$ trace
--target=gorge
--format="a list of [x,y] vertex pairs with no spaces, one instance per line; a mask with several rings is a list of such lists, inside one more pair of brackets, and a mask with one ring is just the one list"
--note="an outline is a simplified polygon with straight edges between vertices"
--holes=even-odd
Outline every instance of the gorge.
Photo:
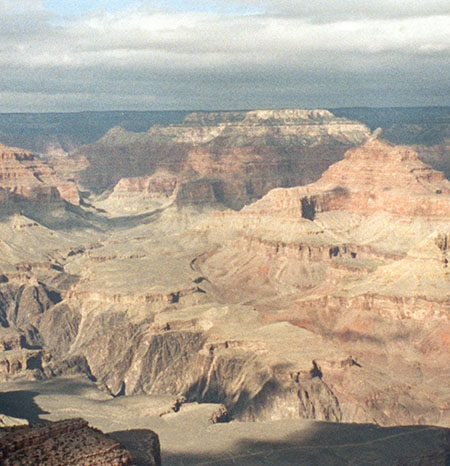
[[[142,446],[132,443],[133,430],[154,430],[160,437],[163,464],[196,464],[200,462],[252,464],[273,449],[278,464],[292,464],[289,454],[304,454],[304,464],[338,464],[357,458],[375,458],[371,464],[410,464],[412,457],[430,465],[444,461],[449,449],[450,241],[450,183],[447,172],[448,153],[434,146],[448,147],[448,122],[435,130],[443,139],[398,146],[362,122],[324,110],[283,109],[230,112],[196,112],[139,133],[113,126],[97,141],[76,147],[68,156],[0,146],[0,399],[9,416],[28,418],[18,399],[33,392],[34,421],[83,417],[144,459],[143,444],[154,441],[142,434]],[[409,131],[396,132],[400,140]]]

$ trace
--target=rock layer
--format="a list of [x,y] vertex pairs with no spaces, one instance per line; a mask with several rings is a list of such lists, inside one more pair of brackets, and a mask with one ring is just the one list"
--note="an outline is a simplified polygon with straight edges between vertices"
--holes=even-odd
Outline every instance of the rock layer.
[[53,169],[44,163],[38,160],[32,152],[16,148],[10,148],[0,144],[0,198],[2,204],[25,200],[37,202],[52,202],[63,199],[72,204],[79,205],[79,197],[78,190],[74,182],[58,179]]
[[246,213],[256,215],[273,214],[280,210],[280,216],[313,220],[316,213],[337,210],[344,210],[365,215],[380,211],[385,211],[404,216],[447,217],[450,209],[450,183],[441,172],[435,171],[418,159],[418,154],[410,148],[403,146],[393,146],[376,138],[371,138],[367,143],[360,147],[348,151],[343,160],[331,166],[316,183],[303,187],[286,190],[280,189],[271,191],[265,198],[246,209]]
[[[21,217],[3,226],[5,259],[2,263],[4,324],[16,328],[52,355],[42,363],[44,376],[78,370],[94,377],[111,396],[179,394],[189,401],[223,403],[232,418],[259,421],[293,418],[309,418],[333,421],[372,422],[384,425],[409,424],[450,424],[446,381],[450,379],[446,359],[449,299],[448,250],[449,200],[448,181],[419,161],[412,149],[394,146],[373,138],[360,148],[348,150],[344,160],[331,167],[318,182],[302,187],[272,190],[260,200],[238,212],[194,208],[189,200],[216,195],[212,174],[221,167],[199,144],[200,159],[192,157],[190,170],[202,173],[202,178],[177,180],[173,190],[172,167],[148,180],[124,181],[115,194],[126,202],[135,185],[160,203],[150,212],[111,218],[97,209],[97,216],[104,215],[104,230],[54,232]],[[256,137],[266,137],[267,123],[280,118],[276,112],[244,116]],[[181,144],[190,138],[204,141],[208,133],[186,129]],[[30,252],[33,237],[43,238],[50,246]],[[229,114],[224,129],[242,124],[241,116]],[[312,114],[310,126],[320,127],[327,114]],[[174,127],[161,131],[161,140],[173,138]],[[221,115],[210,115],[216,129]],[[20,253],[20,276],[15,257]],[[177,162],[182,166],[187,160],[180,156]],[[303,116],[294,115],[295,126]]]
[[[128,132],[120,128],[113,128],[95,144],[81,148],[75,155],[84,156],[90,161],[90,166],[81,174],[81,181],[89,188],[99,191],[113,186],[122,178],[149,176],[160,170],[166,170],[183,182],[195,182],[185,187],[182,200],[192,202],[222,202],[234,207],[239,207],[253,199],[260,197],[272,188],[279,186],[293,186],[314,180],[331,162],[340,159],[347,148],[363,142],[371,133],[365,126],[357,122],[335,117],[331,112],[324,110],[265,110],[245,112],[194,113],[186,117],[182,124],[166,126],[154,126],[145,133]],[[123,184],[143,195],[138,181],[122,181],[116,190],[121,192]],[[148,182],[155,187],[152,176]]]
[[[419,422],[448,423],[449,407],[442,397],[440,384],[429,383],[427,377],[440,373],[443,386],[449,378],[444,355],[448,353],[448,340],[450,301],[450,277],[448,266],[448,253],[450,210],[450,183],[442,175],[419,161],[415,152],[408,147],[394,146],[374,138],[359,148],[349,150],[342,161],[331,166],[317,182],[303,187],[273,190],[260,200],[236,213],[224,212],[216,214],[220,227],[233,223],[236,236],[219,250],[204,256],[198,265],[202,274],[212,281],[222,300],[253,300],[264,322],[288,322],[328,338],[351,355],[349,363],[316,359],[324,380],[338,401],[343,420],[366,422],[370,417],[382,425],[393,418],[402,423]],[[224,271],[221,265],[227,263],[230,271]],[[275,295],[286,297],[277,303]],[[413,393],[410,386],[422,387]],[[371,366],[372,375],[363,372]],[[402,360],[408,350],[408,362]],[[259,296],[266,299],[258,303]]]
[[119,444],[99,431],[89,427],[87,422],[82,419],[70,419],[43,426],[23,427],[12,427],[0,429],[0,461],[5,465],[23,464],[62,465],[76,464],[81,465],[132,465],[130,453],[122,448]]

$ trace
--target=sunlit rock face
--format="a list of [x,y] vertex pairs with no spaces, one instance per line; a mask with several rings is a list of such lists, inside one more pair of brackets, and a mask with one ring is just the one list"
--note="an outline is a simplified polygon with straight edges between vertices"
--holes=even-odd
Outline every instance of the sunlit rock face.
[[301,217],[313,220],[315,213],[337,210],[344,210],[355,213],[367,215],[382,211],[405,216],[447,217],[450,206],[450,183],[441,172],[436,171],[418,159],[418,154],[407,146],[393,146],[376,138],[370,138],[363,146],[348,150],[343,160],[331,166],[316,183],[288,190],[279,189],[271,191],[267,196],[244,211],[263,215],[270,212],[282,211],[279,215],[289,217]]
[[[229,211],[215,214],[216,223],[224,228],[231,224],[235,234],[221,249],[202,257],[199,267],[225,301],[254,302],[263,322],[288,322],[322,336],[352,356],[345,362],[318,361],[323,377],[336,396],[344,420],[363,421],[371,417],[381,424],[395,418],[399,423],[422,422],[431,414],[435,423],[448,424],[448,407],[444,401],[432,406],[432,399],[443,395],[441,381],[431,382],[432,373],[449,380],[445,361],[448,350],[450,291],[449,252],[450,196],[449,183],[444,176],[419,161],[415,152],[408,147],[394,146],[374,138],[359,147],[348,151],[343,160],[331,166],[316,183],[302,187],[272,190],[260,200],[236,213]],[[359,377],[370,366],[373,375]],[[406,408],[400,408],[399,399],[404,399]],[[412,386],[423,388],[413,391]]]
[[73,182],[58,178],[55,172],[51,167],[37,159],[32,152],[21,149],[8,147],[0,144],[0,198],[3,204],[23,200],[38,202],[52,202],[61,199],[65,200],[71,204],[78,205],[80,200],[77,185]]
[[[118,127],[112,129],[96,143],[81,148],[72,156],[88,158],[90,165],[81,175],[81,181],[85,186],[98,192],[114,186],[121,178],[132,179],[147,177],[152,180],[162,171],[168,172],[186,186],[182,191],[181,199],[193,203],[221,203],[237,208],[263,195],[271,189],[280,186],[293,186],[313,181],[333,162],[341,158],[347,148],[360,144],[371,134],[368,128],[361,123],[337,117],[327,110],[263,110],[247,112],[194,113],[187,116],[180,125],[154,126],[144,133],[133,133]],[[129,187],[133,186],[138,198],[142,193],[137,182],[124,181]],[[118,190],[122,189],[119,183]]]

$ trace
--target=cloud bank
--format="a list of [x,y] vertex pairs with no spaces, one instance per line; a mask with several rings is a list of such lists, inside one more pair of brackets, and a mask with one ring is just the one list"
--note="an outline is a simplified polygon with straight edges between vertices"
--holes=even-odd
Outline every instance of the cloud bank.
[[27,0],[0,0],[0,111],[51,111],[129,109],[226,109],[230,108],[422,105],[448,105],[450,65],[450,16],[446,1],[381,0],[377,2],[363,0],[298,2],[251,0],[235,2],[238,13],[223,13],[221,1],[205,2],[201,11],[179,11],[149,2],[112,12],[99,10],[75,17],[64,18],[47,8],[43,2]]

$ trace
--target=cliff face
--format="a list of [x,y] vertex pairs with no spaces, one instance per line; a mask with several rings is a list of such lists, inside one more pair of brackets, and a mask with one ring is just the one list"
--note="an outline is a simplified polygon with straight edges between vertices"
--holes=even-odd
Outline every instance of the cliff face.
[[[261,421],[289,418],[312,418],[332,421],[375,422],[383,424],[449,424],[447,352],[450,278],[448,269],[449,181],[419,161],[414,150],[372,138],[359,148],[350,148],[343,160],[330,167],[318,181],[302,187],[273,189],[261,199],[237,212],[195,209],[192,200],[227,198],[241,189],[239,171],[230,173],[234,166],[245,167],[254,149],[238,145],[237,131],[244,120],[254,138],[265,138],[283,120],[281,132],[289,140],[302,134],[299,126],[310,126],[329,134],[332,119],[327,112],[254,112],[243,114],[192,115],[182,126],[184,133],[172,126],[161,130],[159,147],[165,147],[168,165],[149,176],[122,180],[108,199],[94,203],[105,229],[54,231],[20,216],[2,224],[0,306],[2,325],[25,335],[27,344],[47,352],[41,363],[41,376],[85,372],[113,395],[180,394],[190,401],[224,403],[233,418]],[[130,202],[136,192],[155,207],[151,212],[109,218],[108,202]],[[214,139],[205,143],[209,130],[197,131],[200,123],[233,135],[233,157]],[[171,152],[161,141],[176,137],[189,142],[189,156]],[[260,190],[269,188],[262,177]],[[284,128],[294,125],[293,136]]]
[[78,190],[74,182],[58,179],[53,169],[44,163],[38,160],[32,152],[21,149],[14,148],[10,148],[0,144],[0,198],[2,204],[13,203],[16,201],[25,200],[36,202],[52,202],[63,199],[72,204],[79,205],[79,197]]
[[[99,112],[27,114],[0,114],[0,131],[4,143],[11,146],[23,147],[42,154],[73,151],[82,145],[93,143],[113,127],[119,125],[129,131],[140,132],[145,131],[153,125],[179,124],[191,112],[181,111],[168,111],[138,112],[118,111],[116,112]],[[419,145],[426,147],[441,144],[445,138],[449,137],[449,107],[361,108],[348,108],[330,109],[333,114],[340,117],[362,122],[372,130],[381,127],[390,141],[396,144]],[[244,112],[209,112],[207,113],[195,113],[196,117],[189,117],[206,124],[214,124],[226,121],[242,121]],[[449,162],[449,152],[447,151],[442,155]],[[447,178],[450,172],[446,171]],[[437,169],[443,169],[433,165]]]
[[344,108],[332,110],[336,115],[360,121],[365,124],[371,129],[382,128],[384,137],[392,143],[413,146],[422,161],[430,165],[435,169],[443,172],[448,179],[450,179],[450,112],[448,107],[410,108]]
[[29,379],[38,378],[43,375],[42,366],[42,359],[43,353],[42,349],[34,347],[28,345],[24,332],[2,328],[0,334],[0,376],[2,380],[18,378],[27,378]]
[[389,212],[403,216],[444,217],[448,214],[450,203],[450,183],[441,172],[437,172],[419,160],[417,152],[405,146],[394,146],[372,137],[367,143],[360,147],[348,151],[343,160],[331,166],[316,183],[307,186],[286,190],[280,189],[274,190],[258,202],[246,208],[247,213],[256,215],[273,214],[278,210],[282,211],[281,216],[314,219],[315,213],[337,210],[344,210],[365,215],[381,211]]
[[[153,126],[145,133],[130,132],[118,127],[112,129],[96,143],[84,147],[73,154],[75,158],[88,160],[90,165],[81,173],[81,180],[84,185],[97,192],[111,187],[123,177],[128,187],[128,202],[142,201],[141,188],[134,182],[127,181],[128,177],[138,178],[156,176],[159,170],[167,170],[178,178],[179,183],[189,183],[201,180],[203,189],[199,191],[197,184],[188,188],[192,192],[188,199],[190,203],[224,203],[230,207],[237,208],[259,198],[273,188],[303,185],[315,180],[333,163],[341,159],[347,148],[360,144],[369,137],[370,131],[363,124],[334,115],[326,110],[313,110],[288,109],[284,110],[260,110],[248,112],[228,112],[192,113],[185,118],[182,124],[166,126]],[[444,138],[439,146],[416,145],[417,152],[424,161],[439,169],[447,170],[447,151]],[[388,136],[395,134],[393,129]]]
[[[448,422],[448,404],[439,402],[432,408],[430,400],[441,396],[439,385],[434,385],[426,378],[438,373],[447,381],[449,376],[444,355],[448,350],[450,298],[450,276],[448,266],[448,252],[450,209],[450,185],[443,175],[420,162],[416,152],[407,147],[395,146],[372,138],[362,146],[348,151],[343,160],[331,166],[316,183],[298,188],[272,190],[260,200],[236,213],[224,212],[215,215],[217,223],[223,229],[232,223],[235,236],[219,250],[204,256],[199,264],[200,271],[213,283],[221,299],[254,302],[264,322],[288,322],[327,338],[352,356],[347,363],[316,360],[325,381],[338,400],[343,420],[366,420],[370,417],[383,424],[393,417],[404,424],[424,417],[426,412],[437,422]],[[373,372],[371,377],[358,378],[369,366]],[[398,404],[401,397],[407,409],[402,410]],[[285,296],[277,303],[274,295]],[[416,386],[413,392],[407,386]]]
[[168,198],[173,194],[178,183],[178,178],[174,175],[167,172],[159,172],[150,177],[146,177],[124,178],[120,180],[115,187],[111,195],[111,199],[128,199],[140,193],[144,199],[150,198],[148,199]]
[[[278,186],[293,186],[314,180],[332,162],[340,159],[347,148],[359,144],[369,136],[369,130],[360,123],[336,117],[327,110],[267,110],[263,111],[240,112],[194,113],[186,117],[182,124],[166,126],[154,126],[145,133],[128,132],[120,128],[114,128],[96,143],[80,149],[75,155],[85,156],[91,164],[81,175],[81,183],[97,192],[113,186],[122,178],[149,176],[160,170],[167,170],[183,182],[200,182],[210,188],[195,193],[197,185],[188,188],[193,192],[189,199],[194,203],[215,201],[238,207],[265,194],[269,190]],[[138,195],[142,194],[137,183],[123,181],[129,186],[133,185]]]

